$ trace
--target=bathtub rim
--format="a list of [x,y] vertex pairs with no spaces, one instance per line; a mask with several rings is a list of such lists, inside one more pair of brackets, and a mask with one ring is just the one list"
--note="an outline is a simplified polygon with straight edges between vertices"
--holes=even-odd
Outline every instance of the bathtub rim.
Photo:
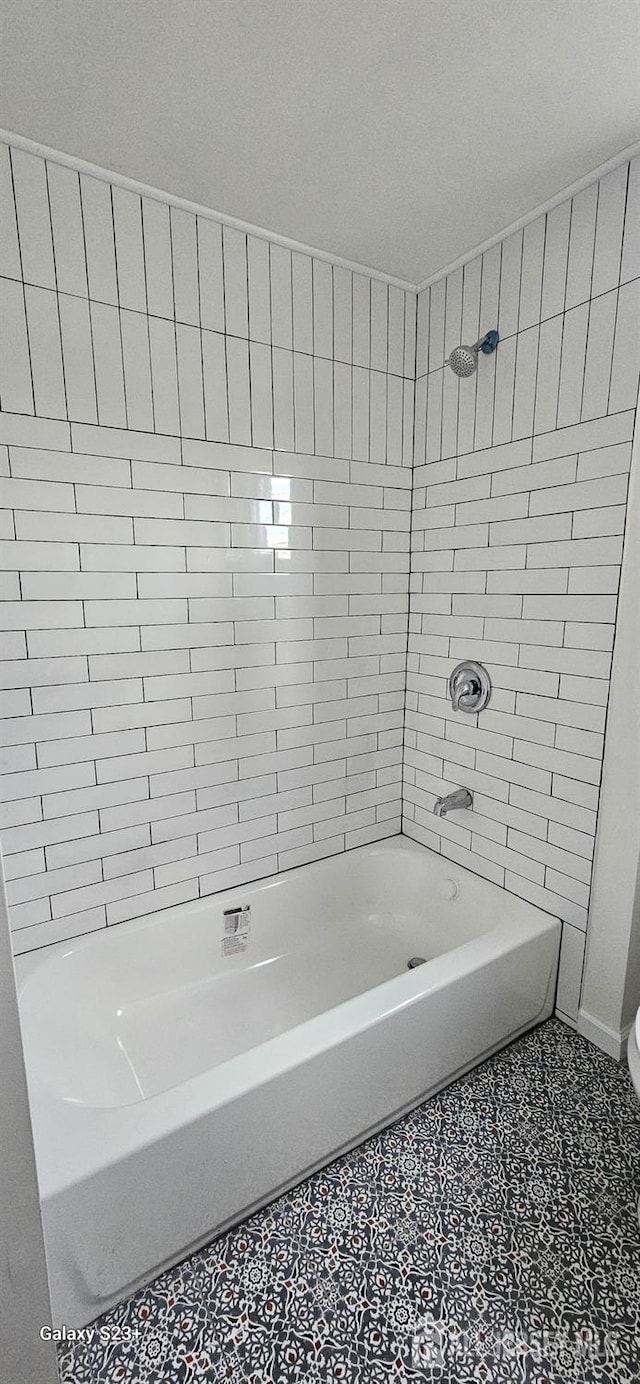
[[[556,916],[428,846],[401,832],[397,832],[390,836],[348,848],[343,851],[271,874],[257,876],[236,885],[116,923],[112,923],[68,939],[63,939],[14,956],[17,995],[19,1003],[31,977],[44,966],[77,951],[83,951],[96,945],[107,945],[106,939],[123,936],[133,930],[141,932],[171,917],[178,923],[182,918],[203,914],[215,902],[219,907],[238,902],[238,891],[267,890],[282,882],[299,878],[315,867],[323,867],[343,861],[351,854],[384,855],[398,852],[442,864],[448,876],[460,875],[481,892],[495,893],[503,902],[508,899],[510,908],[515,907],[524,920],[534,917],[559,921]],[[469,941],[486,934],[490,929],[479,930]]]

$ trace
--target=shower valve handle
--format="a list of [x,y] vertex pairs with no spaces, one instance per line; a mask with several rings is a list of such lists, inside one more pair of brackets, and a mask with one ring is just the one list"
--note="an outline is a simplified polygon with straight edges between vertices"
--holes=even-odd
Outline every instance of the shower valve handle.
[[487,705],[491,694],[491,681],[484,666],[474,661],[468,660],[456,666],[451,674],[449,681],[449,693],[453,710],[469,713],[477,713]]

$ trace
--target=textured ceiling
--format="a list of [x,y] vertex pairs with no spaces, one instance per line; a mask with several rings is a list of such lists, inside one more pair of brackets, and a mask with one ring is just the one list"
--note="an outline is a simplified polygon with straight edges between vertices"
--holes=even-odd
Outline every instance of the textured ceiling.
[[265,228],[416,282],[441,268],[640,137],[639,0],[376,0],[55,0],[1,0],[0,121],[4,128]]

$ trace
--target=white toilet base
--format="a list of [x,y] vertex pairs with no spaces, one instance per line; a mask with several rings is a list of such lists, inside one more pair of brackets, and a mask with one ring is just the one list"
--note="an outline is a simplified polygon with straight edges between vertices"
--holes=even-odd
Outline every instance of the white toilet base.
[[639,1099],[640,1099],[640,1052],[638,1044],[638,1028],[640,1024],[640,1011],[638,1017],[629,1035],[627,1055],[629,1068],[632,1081]]

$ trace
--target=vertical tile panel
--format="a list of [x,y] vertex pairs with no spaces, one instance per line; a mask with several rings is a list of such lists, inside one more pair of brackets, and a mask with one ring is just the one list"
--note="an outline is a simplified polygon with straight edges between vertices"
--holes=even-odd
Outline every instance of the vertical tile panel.
[[598,190],[598,184],[593,184],[575,196],[572,201],[567,279],[565,305],[569,309],[584,302],[590,296],[593,260]]
[[59,301],[64,371],[69,419],[76,422],[97,423],[97,414],[92,345],[88,301],[60,293]]
[[430,292],[429,335],[429,372],[440,368],[445,358],[444,338],[445,318],[445,298],[446,284],[445,280],[440,280],[436,283],[431,285]]
[[429,463],[440,460],[442,453],[442,404],[444,369],[434,372],[430,372],[428,379],[427,408],[426,417],[426,462]]
[[617,412],[635,407],[638,393],[638,377],[640,366],[640,334],[638,330],[640,319],[640,278],[620,287],[618,298],[618,308],[616,321],[609,408],[609,413]]
[[623,229],[627,191],[628,165],[624,164],[613,170],[600,181],[598,199],[592,282],[591,292],[594,297],[617,287],[620,277]]
[[480,338],[480,299],[482,264],[482,257],[476,257],[463,267],[461,339],[464,343],[473,344]]
[[404,328],[404,362],[403,369],[405,377],[409,378],[413,381],[416,375],[416,346],[417,312],[418,299],[415,293],[406,290],[404,295],[405,305],[404,315],[405,319]]
[[205,419],[205,433],[208,440],[223,442],[228,441],[228,423],[225,339],[223,333],[216,333],[204,330],[202,334],[202,347]]
[[516,341],[515,336],[501,341],[496,353],[496,378],[494,407],[493,446],[512,440],[512,419],[514,392]]
[[22,268],[25,282],[42,287],[52,288],[56,287],[45,163],[43,159],[13,147],[11,152]]
[[53,239],[56,278],[58,289],[63,292],[84,296],[88,293],[85,251],[80,198],[79,176],[76,171],[55,163],[47,163],[47,172]]
[[[426,458],[426,444],[428,405],[428,392],[430,381],[429,377],[423,375],[416,381],[415,392],[415,421],[413,466],[419,467],[425,464]],[[435,381],[438,377],[434,374],[431,378]]]
[[113,305],[118,304],[113,217],[110,185],[94,177],[80,174],[81,199],[88,273],[89,298]]
[[583,303],[565,313],[562,348],[557,423],[558,428],[579,422],[581,407],[585,361],[587,326],[588,322],[588,303]]
[[623,242],[621,274],[621,280],[625,282],[636,277],[640,277],[640,155],[631,161],[629,168],[629,176]]
[[[403,389],[403,425],[402,448],[402,465],[411,467],[413,463],[414,439],[414,407],[416,386],[413,380],[405,378]],[[426,389],[424,404],[426,409]]]
[[250,374],[251,396],[252,440],[254,446],[272,448],[273,444],[273,411],[272,388],[271,351],[269,346],[257,341],[250,341]]
[[3,276],[17,279],[21,278],[21,269],[10,160],[8,146],[0,142],[0,262]]
[[370,409],[369,370],[359,366],[354,366],[353,373],[353,456],[355,460],[365,461],[369,459],[369,415]]
[[0,279],[0,319],[2,323],[0,334],[0,406],[3,411],[29,414],[33,414],[34,408],[23,286],[15,280]]
[[557,415],[563,326],[562,316],[556,316],[543,322],[540,328],[534,424],[535,433],[549,431],[555,428]]
[[393,285],[388,285],[388,360],[387,367],[390,373],[402,376],[404,368],[404,324],[405,294],[401,289]]
[[311,354],[313,350],[313,303],[312,280],[312,262],[308,256],[296,252],[292,254],[293,308],[293,328],[294,350]]
[[521,270],[522,264],[523,233],[521,229],[502,242],[502,253],[500,283],[499,321],[498,325],[501,338],[509,337],[517,330],[518,324]]
[[228,336],[226,340],[227,374],[229,425],[229,442],[251,446],[251,423],[248,342],[235,337]]
[[276,244],[270,244],[270,272],[272,331],[273,345],[291,350],[293,346],[292,266],[291,251]]
[[352,272],[338,265],[333,266],[333,325],[334,343],[333,352],[335,360],[349,364],[352,360]]
[[197,235],[199,282],[200,317],[201,325],[205,329],[220,333],[225,331],[224,285],[221,224],[210,218],[197,216]]
[[386,386],[387,378],[383,372],[372,370],[370,374],[370,442],[369,455],[371,462],[378,464],[384,464],[386,460],[387,398]]
[[370,364],[372,370],[386,371],[388,355],[388,291],[387,284],[375,279],[371,279],[371,353]]
[[457,450],[460,455],[473,450],[478,377],[477,373],[461,382],[458,397],[457,442]]
[[194,326],[199,324],[199,306],[196,219],[193,214],[172,206],[170,212],[174,297],[175,320]]
[[293,353],[289,350],[273,346],[272,355],[274,406],[274,444],[277,449],[285,451],[292,451],[295,445],[294,430],[293,386]]
[[455,347],[461,344],[463,270],[461,268],[448,276],[446,280],[444,354],[446,359]]
[[179,405],[182,435],[191,438],[205,438],[201,347],[200,330],[187,324],[176,323],[176,331]]
[[604,416],[607,412],[618,293],[613,291],[592,300],[590,307],[581,415],[582,420]]
[[261,238],[249,236],[247,240],[248,273],[249,291],[249,333],[252,340],[268,344],[271,340],[270,274],[269,261],[269,243]]
[[429,325],[430,291],[428,287],[418,295],[417,302],[416,347],[416,379],[429,371]]
[[121,325],[127,419],[128,428],[143,431],[153,431],[154,425],[151,386],[151,374],[147,317],[142,314],[121,310]]
[[319,455],[333,456],[334,447],[333,434],[333,382],[332,363],[323,357],[315,356],[313,361],[314,371],[314,408],[315,430],[315,450]]
[[334,428],[334,453],[337,457],[346,458],[351,458],[352,426],[352,371],[351,366],[335,360],[333,368]]
[[460,380],[449,367],[445,367],[443,372],[442,393],[442,436],[441,455],[443,459],[456,455],[458,449],[457,444],[457,426],[459,397],[461,388],[469,382],[465,380]]
[[50,418],[66,418],[66,403],[62,363],[60,329],[56,296],[53,291],[25,285],[25,297],[30,353],[36,414]]
[[478,336],[482,336],[489,330],[498,328],[500,280],[501,266],[502,244],[497,244],[484,253],[482,257],[480,315]]
[[308,353],[294,352],[294,412],[295,450],[311,454],[315,451],[314,426],[313,359]]
[[476,414],[474,438],[474,449],[481,449],[490,446],[492,441],[494,404],[496,383],[496,365],[498,356],[502,353],[504,342],[501,342],[497,350],[485,358],[477,373],[476,398]]
[[248,305],[246,236],[235,228],[223,225],[222,237],[223,249],[224,284],[226,331],[233,336],[248,337]]
[[369,367],[370,361],[371,303],[371,280],[362,275],[354,273],[353,278],[353,361],[354,365]]
[[514,439],[530,437],[533,433],[539,330],[537,324],[517,334],[513,424],[512,435]]
[[564,311],[571,211],[571,202],[566,200],[547,214],[542,287],[541,315],[543,319],[559,314]]
[[174,311],[170,221],[169,208],[166,204],[151,198],[142,198],[143,233],[148,311],[152,315],[173,320]]
[[142,234],[142,214],[140,197],[132,192],[114,185],[112,191],[119,301],[121,307],[142,312],[147,311]]
[[546,217],[542,215],[524,228],[518,328],[520,332],[538,323],[541,315],[541,296]]
[[333,353],[333,294],[332,267],[330,263],[319,259],[312,259],[313,312],[313,354],[330,359]]
[[386,459],[389,465],[402,466],[402,437],[403,415],[403,381],[401,376],[390,373],[387,377],[387,420]]
[[[463,293],[461,339],[464,343],[473,344],[484,334],[480,327],[480,300],[483,266],[482,257],[477,257],[463,267]],[[457,449],[460,454],[473,450],[474,440],[475,416],[477,389],[477,374],[465,381],[465,387],[459,389],[458,406]]]
[[[175,329],[173,322],[163,318],[149,317],[149,326],[151,365],[155,429],[157,433],[176,435],[180,433],[180,423],[178,393]],[[225,380],[224,397],[225,417],[226,415],[226,382]]]
[[95,367],[98,421],[101,425],[126,428],[127,424],[125,401],[123,360],[119,310],[114,306],[98,302],[90,302],[90,311]]

